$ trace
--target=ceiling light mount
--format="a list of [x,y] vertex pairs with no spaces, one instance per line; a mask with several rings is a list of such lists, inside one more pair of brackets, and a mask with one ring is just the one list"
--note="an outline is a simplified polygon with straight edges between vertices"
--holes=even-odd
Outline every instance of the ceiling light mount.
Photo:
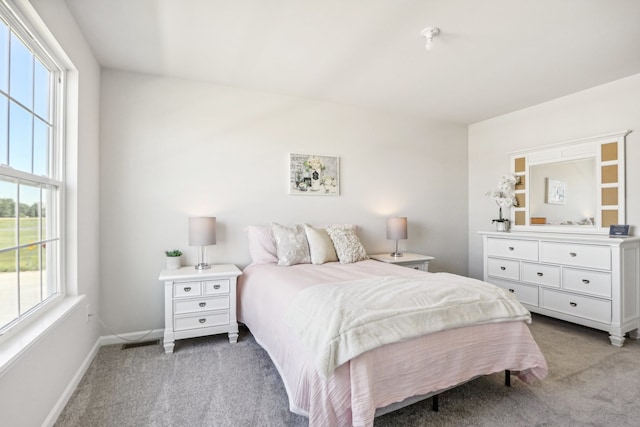
[[421,33],[424,38],[425,36],[426,42],[425,47],[427,51],[431,50],[433,45],[433,39],[440,34],[440,29],[436,27],[428,27],[424,29],[423,29]]

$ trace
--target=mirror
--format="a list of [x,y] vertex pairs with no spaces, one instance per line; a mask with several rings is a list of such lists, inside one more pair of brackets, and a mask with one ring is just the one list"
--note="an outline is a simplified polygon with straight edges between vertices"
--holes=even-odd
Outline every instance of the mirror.
[[610,225],[625,224],[625,155],[624,145],[629,130],[562,144],[543,146],[539,148],[512,154],[511,159],[512,171],[519,180],[515,188],[516,198],[519,204],[511,209],[511,223],[513,229],[586,233],[607,233]]
[[595,220],[597,204],[597,197],[596,190],[597,186],[595,157],[590,158],[545,164],[533,165],[529,167],[530,197],[530,205],[529,209],[531,225],[553,225],[595,227]]

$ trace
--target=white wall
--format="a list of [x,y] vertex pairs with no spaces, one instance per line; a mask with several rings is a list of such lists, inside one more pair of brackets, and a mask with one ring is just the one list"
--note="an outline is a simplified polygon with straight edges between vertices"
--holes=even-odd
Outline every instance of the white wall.
[[[65,225],[67,241],[67,287],[71,294],[85,294],[93,310],[98,310],[99,240],[98,181],[99,89],[100,69],[82,35],[70,14],[63,0],[31,0],[32,5],[68,55],[78,71],[70,76],[69,108],[79,114],[79,121],[68,129],[67,157],[70,162],[79,166],[66,169],[69,186],[66,202],[67,221]],[[78,379],[76,375],[96,344],[99,334],[97,322],[87,322],[85,304],[81,304],[62,320],[18,359],[0,378],[0,404],[1,424],[13,426],[40,426],[50,416],[54,416],[64,403],[59,401],[68,386]],[[23,9],[31,9],[27,0],[17,0]]]
[[[250,263],[244,227],[251,224],[288,223],[358,223],[361,240],[369,252],[390,252],[395,244],[385,239],[385,217],[398,214],[409,217],[409,240],[400,242],[400,249],[435,255],[434,269],[466,274],[467,252],[467,132],[466,127],[425,121],[379,111],[154,76],[102,70],[100,169],[101,241],[101,311],[108,328],[119,333],[163,328],[163,291],[157,277],[164,264],[164,249],[182,249],[189,264],[196,262],[197,248],[188,246],[187,218],[196,215],[217,216],[217,245],[208,248],[211,263],[231,262],[243,267]],[[291,196],[287,194],[289,152],[340,156],[341,166],[341,195],[336,197]]]
[[493,187],[501,175],[510,171],[509,153],[542,145],[564,142],[629,129],[634,131],[627,136],[626,151],[627,223],[636,227],[636,235],[640,221],[640,107],[640,74],[636,75],[502,116],[474,124],[469,127],[469,276],[482,278],[482,248],[481,239],[476,232],[480,230],[491,230],[491,218],[495,217],[497,209],[491,200],[484,197],[484,193]]

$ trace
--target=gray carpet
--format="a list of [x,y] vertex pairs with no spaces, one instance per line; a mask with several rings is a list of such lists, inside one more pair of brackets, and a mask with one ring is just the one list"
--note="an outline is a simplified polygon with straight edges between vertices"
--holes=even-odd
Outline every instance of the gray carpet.
[[[240,342],[231,346],[224,335],[177,341],[174,355],[164,355],[161,345],[123,350],[118,344],[102,347],[57,422],[57,427],[72,426],[306,426],[307,419],[289,412],[285,389],[275,368],[265,352],[257,345],[249,332],[241,329]],[[439,412],[431,412],[429,399],[376,419],[377,426],[640,426],[640,343],[629,338],[623,348],[611,347],[606,333],[537,315],[530,329],[548,361],[550,373],[544,381],[526,385],[514,378],[510,388],[503,386],[503,373],[480,378],[441,395]]]

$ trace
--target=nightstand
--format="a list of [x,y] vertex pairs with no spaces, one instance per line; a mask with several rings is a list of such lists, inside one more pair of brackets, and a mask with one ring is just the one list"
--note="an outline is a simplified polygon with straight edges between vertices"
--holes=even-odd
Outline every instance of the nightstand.
[[377,254],[369,255],[370,258],[379,261],[403,266],[423,271],[428,271],[429,262],[435,259],[435,257],[418,254],[405,252],[402,257],[395,257],[389,254]]
[[210,269],[204,270],[196,270],[193,265],[174,270],[164,269],[160,272],[159,280],[164,282],[165,292],[165,318],[164,347],[165,353],[172,353],[175,345],[175,340],[222,333],[228,333],[230,343],[236,343],[238,338],[238,327],[236,315],[236,281],[241,272],[234,264],[212,265]]

